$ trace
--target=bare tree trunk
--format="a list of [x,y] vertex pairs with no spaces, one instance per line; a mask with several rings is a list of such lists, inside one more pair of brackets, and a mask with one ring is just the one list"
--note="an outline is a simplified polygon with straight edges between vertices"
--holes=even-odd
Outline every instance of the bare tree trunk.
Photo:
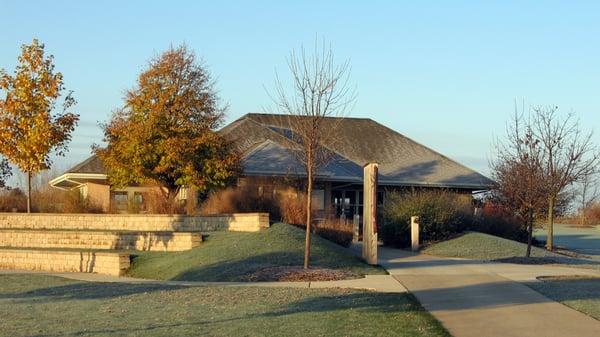
[[308,270],[309,266],[310,253],[311,235],[312,211],[312,198],[313,180],[313,176],[312,178],[313,173],[311,167],[307,171],[307,190],[306,213],[306,231],[305,248],[304,263],[303,268]]
[[178,195],[180,191],[180,187],[178,187],[174,189],[168,188],[167,201],[168,213],[172,215],[172,214],[176,213],[177,209],[176,200]]
[[312,196],[314,175],[334,157],[334,152],[330,150],[332,144],[340,140],[334,134],[341,119],[329,117],[342,117],[352,109],[356,96],[354,89],[349,84],[349,73],[350,69],[348,61],[338,65],[334,62],[333,53],[324,43],[321,51],[315,39],[315,52],[311,55],[307,55],[302,47],[299,53],[292,51],[287,61],[292,81],[289,87],[280,82],[276,73],[276,95],[274,99],[279,111],[289,116],[289,138],[295,148],[293,152],[297,160],[304,168],[307,176],[306,227],[306,234],[304,264],[305,269],[309,267],[312,218]]
[[186,197],[187,195],[185,207],[186,205],[186,214],[189,215],[193,215],[195,212],[197,208],[197,189],[192,187],[187,187],[186,192]]
[[527,245],[526,258],[529,258],[531,254],[532,243],[533,231],[533,210],[529,210],[528,214],[527,225]]
[[27,191],[28,189],[27,196],[27,213],[31,213],[31,172],[27,172]]
[[554,210],[556,199],[555,197],[551,197],[549,198],[548,207],[548,220],[547,239],[546,246],[547,250],[553,250],[554,247],[553,242],[553,234],[554,214]]
[[587,191],[589,180],[589,175],[585,177],[584,182],[582,187],[581,196],[580,217],[580,225],[585,227],[586,223],[586,214],[587,196]]

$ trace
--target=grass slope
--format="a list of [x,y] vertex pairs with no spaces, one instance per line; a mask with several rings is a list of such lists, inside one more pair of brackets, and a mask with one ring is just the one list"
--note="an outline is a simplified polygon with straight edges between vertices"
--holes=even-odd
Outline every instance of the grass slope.
[[[134,258],[132,266],[128,272],[128,276],[144,278],[168,280],[209,281],[240,281],[241,277],[267,267],[301,265],[303,261],[304,247],[304,231],[295,227],[284,224],[276,224],[267,230],[253,233],[227,232],[212,232],[198,248],[188,251],[172,253],[145,252]],[[359,258],[351,255],[342,247],[317,236],[313,236],[311,252],[311,266],[348,270],[358,274],[384,274],[385,270],[367,265]]]
[[574,309],[600,320],[600,278],[580,277],[553,277],[544,279],[540,282],[527,283],[530,287],[551,299],[562,303]]
[[385,294],[353,290],[234,287],[183,287],[141,284],[90,283],[40,275],[0,275],[0,336],[182,336],[376,336],[449,336],[446,330],[408,294]]
[[[482,233],[474,232],[468,232],[463,235],[453,239],[433,244],[422,251],[427,254],[440,256],[466,258],[484,260],[493,260],[524,256],[526,252],[526,244]],[[554,257],[558,255],[536,247],[532,247],[531,257]]]

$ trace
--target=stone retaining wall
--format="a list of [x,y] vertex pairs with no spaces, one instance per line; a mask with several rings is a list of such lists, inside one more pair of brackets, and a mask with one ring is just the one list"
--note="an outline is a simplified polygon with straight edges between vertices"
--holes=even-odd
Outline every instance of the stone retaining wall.
[[105,274],[117,276],[122,276],[130,266],[130,259],[129,254],[124,253],[102,252],[87,252],[65,251],[42,250],[0,249],[0,269],[40,270],[58,272],[85,272]]
[[189,250],[200,245],[202,238],[200,232],[131,232],[87,231],[37,230],[21,230],[1,229],[0,234],[0,247],[23,248],[57,248],[80,249],[101,249],[151,251],[180,251]]
[[269,227],[269,213],[240,213],[223,215],[207,216],[161,215],[115,214],[50,214],[34,213],[30,214],[16,213],[0,213],[0,228],[77,230],[117,230],[140,231],[234,231],[255,232]]

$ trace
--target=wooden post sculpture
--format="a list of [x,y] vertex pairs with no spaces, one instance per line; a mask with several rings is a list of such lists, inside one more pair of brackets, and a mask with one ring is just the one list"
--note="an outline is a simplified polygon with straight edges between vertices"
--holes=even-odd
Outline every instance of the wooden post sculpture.
[[364,260],[368,263],[373,265],[378,264],[377,251],[378,247],[377,228],[377,196],[378,174],[378,163],[369,163],[364,168],[364,186],[363,209],[363,246],[362,255]]
[[420,247],[419,240],[419,217],[417,216],[412,216],[411,219],[411,250],[414,252],[418,251]]

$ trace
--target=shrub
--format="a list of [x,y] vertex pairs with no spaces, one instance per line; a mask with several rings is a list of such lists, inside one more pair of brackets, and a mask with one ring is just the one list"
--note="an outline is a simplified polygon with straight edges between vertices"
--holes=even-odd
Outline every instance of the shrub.
[[600,224],[600,202],[593,202],[585,208],[578,211],[577,218],[570,220],[574,223],[584,226],[592,226]]
[[[91,203],[88,198],[82,198],[78,191],[66,191],[49,188],[32,191],[32,212],[41,213],[101,213],[103,209]],[[18,212],[26,212],[26,205],[27,201],[26,196],[20,189],[11,189],[13,190],[0,192],[0,212],[11,212],[15,210]]]
[[207,197],[200,206],[199,213],[203,215],[228,214],[237,212],[235,200],[238,198],[236,190],[232,188],[227,188],[227,189],[216,191],[210,192]]
[[[60,199],[60,202],[54,212],[63,213],[103,213],[102,208],[97,205],[93,204],[88,198],[83,198],[78,191],[60,191],[58,195]],[[51,205],[51,201],[46,204]],[[51,194],[50,191],[46,192]]]
[[101,207],[95,205],[87,198],[83,198],[78,190],[68,191],[60,190],[49,187],[45,187],[43,188],[32,192],[32,211],[40,213],[102,213]]
[[409,192],[392,192],[387,194],[383,209],[384,223],[380,231],[384,244],[393,246],[406,247],[410,245],[410,217],[417,214],[420,218],[420,237],[422,241],[429,242],[447,239],[466,229],[471,222],[473,209],[472,204],[472,199],[470,195],[462,195],[442,190],[413,190]]
[[251,188],[228,188],[211,192],[208,196],[202,203],[199,209],[199,213],[203,215],[226,214],[240,212],[268,212],[272,221],[281,221],[289,224],[298,225],[304,224],[306,217],[306,195],[292,188],[287,188],[282,190],[278,190],[273,194],[268,194],[260,196]]
[[508,239],[525,243],[527,242],[527,230],[522,219],[516,216],[512,216],[505,214],[487,214],[484,212],[483,214],[474,218],[472,223],[468,229],[474,231],[480,232]]
[[211,192],[201,206],[199,212],[200,214],[205,215],[224,214],[240,212],[268,212],[272,219],[281,219],[278,205],[272,196],[260,196],[248,189],[244,188],[227,188],[225,189]]
[[142,193],[143,203],[140,204],[134,200],[128,200],[127,209],[128,207],[127,213],[138,213],[161,214],[181,214],[185,213],[185,204],[180,200],[173,199],[170,203],[160,191],[159,188],[153,188]]
[[306,220],[306,195],[303,193],[299,193],[294,190],[290,189],[279,193],[277,202],[281,216],[281,221],[289,224],[300,225],[304,224]]
[[345,220],[339,219],[326,219],[322,221],[317,223],[316,227],[316,231],[318,235],[326,239],[345,247],[349,247],[351,245],[353,236],[353,224]]
[[20,212],[26,212],[26,203],[27,203],[25,194],[19,189],[12,189],[10,190],[0,190],[0,212],[11,212],[15,211]]

